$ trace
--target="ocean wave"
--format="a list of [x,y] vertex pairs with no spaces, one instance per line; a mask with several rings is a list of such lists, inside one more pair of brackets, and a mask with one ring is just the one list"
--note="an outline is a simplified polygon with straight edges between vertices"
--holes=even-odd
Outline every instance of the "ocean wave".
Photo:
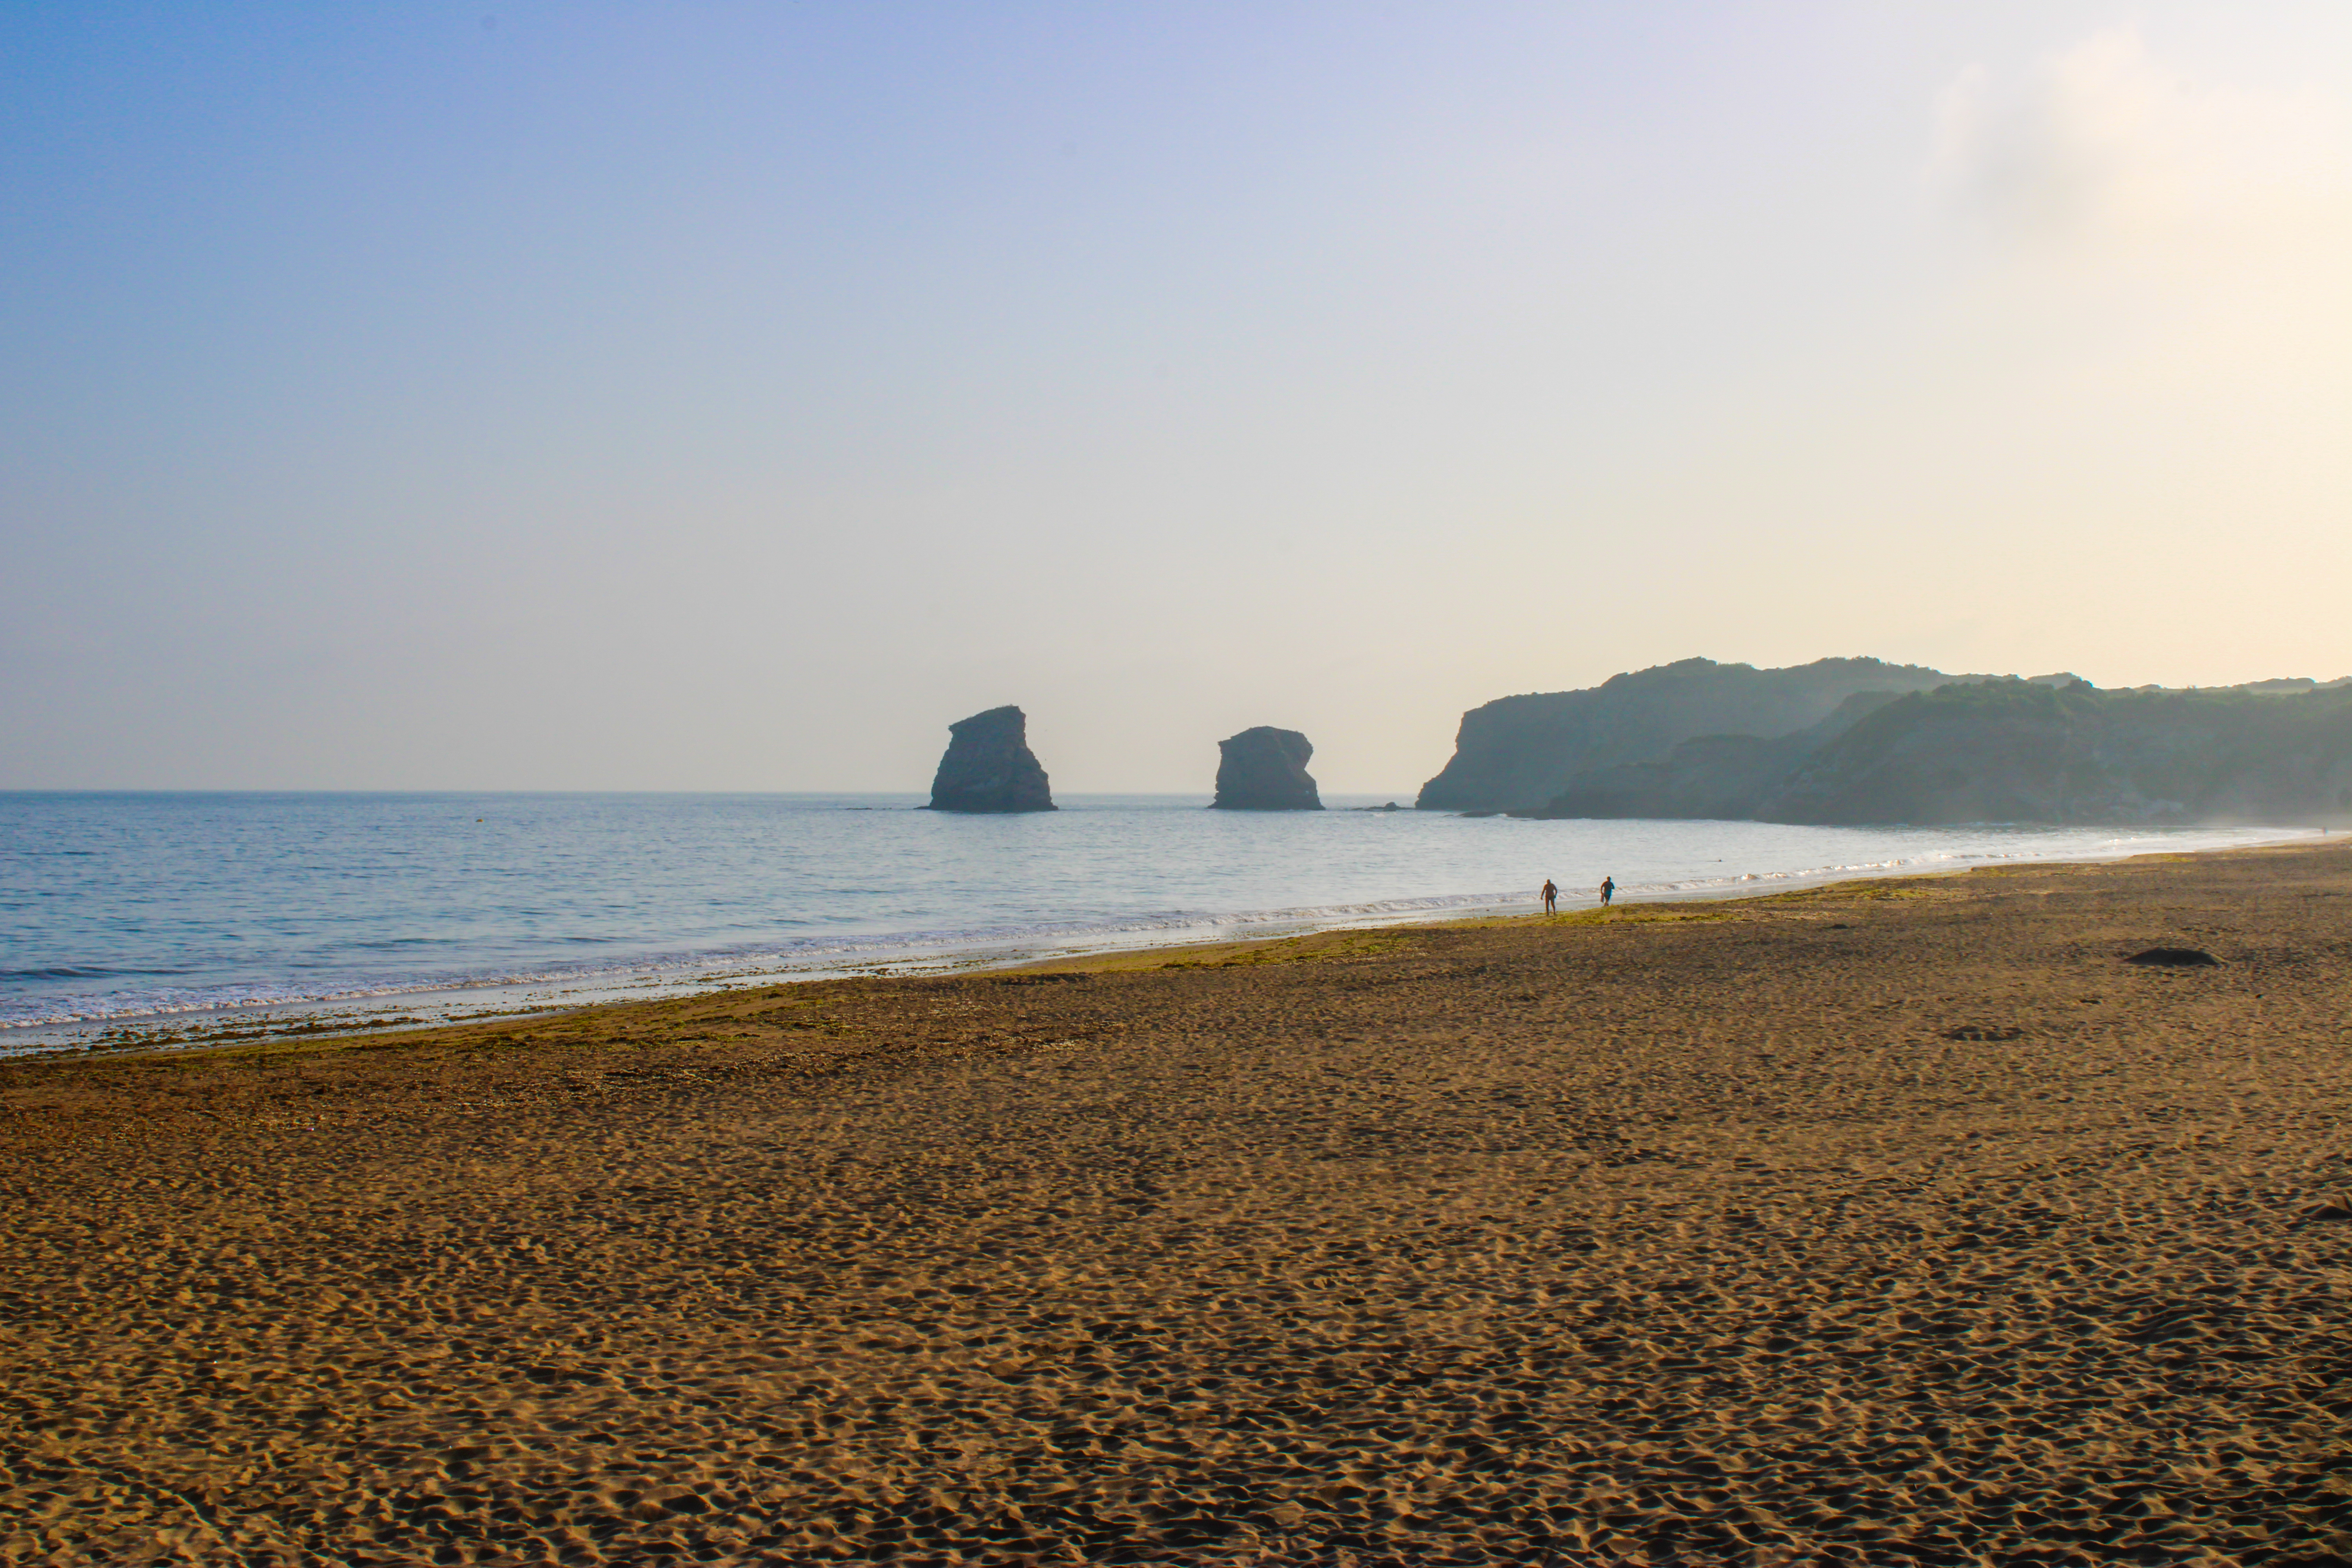
[[812,936],[646,955],[625,960],[547,963],[476,972],[421,973],[391,980],[321,980],[115,992],[100,996],[64,995],[0,1002],[0,1030],[105,1022],[243,1008],[363,1002],[402,995],[512,986],[583,984],[635,977],[653,980],[710,973],[714,976],[756,965],[816,967],[829,961],[873,963],[890,958],[1196,932],[1214,937],[1252,926],[1333,923],[1521,901],[1532,896],[1524,892],[1423,897],[1247,911],[1175,910],[1089,921],[1020,922]]
[[188,972],[183,969],[156,967],[120,968],[82,964],[61,964],[23,969],[0,969],[0,983],[121,978],[163,975]]

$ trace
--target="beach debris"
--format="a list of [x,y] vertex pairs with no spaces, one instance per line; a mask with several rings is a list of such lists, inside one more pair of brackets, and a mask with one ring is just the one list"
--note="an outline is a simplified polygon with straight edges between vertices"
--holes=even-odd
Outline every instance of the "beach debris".
[[1316,782],[1305,770],[1315,748],[1302,732],[1256,725],[1220,742],[1221,758],[1213,808],[1259,810],[1323,810]]
[[2125,962],[2137,965],[2175,967],[2220,965],[2221,961],[2203,950],[2175,947],[2155,947],[2131,955]]
[[1047,774],[1025,741],[1025,713],[1016,705],[1005,705],[950,724],[951,739],[936,773],[928,809],[973,815],[1055,811]]

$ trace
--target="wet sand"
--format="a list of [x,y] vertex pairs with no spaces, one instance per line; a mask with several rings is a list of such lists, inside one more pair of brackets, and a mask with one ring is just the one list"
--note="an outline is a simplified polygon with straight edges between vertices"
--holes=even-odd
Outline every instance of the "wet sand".
[[[2322,1563],[2352,1547],[2352,846],[2334,844],[1840,887],[1766,900],[1311,938],[996,975],[819,983],[320,1047],[0,1068],[0,1562],[275,1563]],[[2125,956],[2156,945],[2205,949],[2219,966],[2135,967]]]

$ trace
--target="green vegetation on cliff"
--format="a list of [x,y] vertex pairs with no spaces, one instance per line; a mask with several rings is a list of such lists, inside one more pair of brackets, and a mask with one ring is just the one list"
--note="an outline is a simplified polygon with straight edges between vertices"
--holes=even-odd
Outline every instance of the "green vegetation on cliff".
[[1735,819],[1753,816],[1761,803],[1822,747],[1899,696],[1894,691],[1868,691],[1847,698],[1826,720],[1794,733],[1770,738],[1742,734],[1706,735],[1681,742],[1662,761],[1625,763],[1581,773],[1534,816],[1679,819]]
[[1893,700],[1821,747],[1756,800],[1753,816],[1794,824],[2015,822],[2137,825],[2339,821],[2352,816],[2352,689],[2322,689],[2289,696],[2249,691],[2099,691],[2082,682],[2060,689],[2014,679],[1941,688]]
[[2100,690],[2069,674],[2017,678],[1960,677],[1867,658],[1840,658],[1778,670],[1692,659],[1619,676],[1592,689],[1502,699],[1465,714],[1454,758],[1423,791],[1419,805],[1542,817],[1755,819],[1809,824],[1941,824],[1992,822],[2137,826],[2230,822],[2290,824],[2352,822],[2352,680],[2271,679],[2227,689]]
[[1531,811],[1544,806],[1580,775],[1613,766],[1653,763],[1684,742],[1706,736],[1781,737],[1823,723],[1857,693],[1921,691],[1957,679],[1934,669],[1858,658],[1825,658],[1805,666],[1771,669],[1693,658],[1614,677],[1595,689],[1499,698],[1463,715],[1454,756],[1423,789],[1416,804],[1425,809]]

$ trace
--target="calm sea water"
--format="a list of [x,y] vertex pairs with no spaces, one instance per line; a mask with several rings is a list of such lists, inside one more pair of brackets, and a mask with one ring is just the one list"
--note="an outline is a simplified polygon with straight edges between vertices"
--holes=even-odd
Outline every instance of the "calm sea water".
[[496,1010],[696,984],[922,962],[935,963],[1395,920],[1526,900],[1548,875],[1578,904],[1607,875],[1633,900],[1754,890],[1841,876],[1931,870],[2012,858],[2082,858],[2293,837],[2294,828],[2141,832],[1986,828],[1914,830],[1809,828],[1744,823],[1534,822],[1412,812],[1217,813],[1200,796],[1069,797],[1055,815],[975,818],[919,811],[918,796],[738,795],[0,794],[0,1050],[106,1025],[241,1008],[401,1007],[422,996]]

